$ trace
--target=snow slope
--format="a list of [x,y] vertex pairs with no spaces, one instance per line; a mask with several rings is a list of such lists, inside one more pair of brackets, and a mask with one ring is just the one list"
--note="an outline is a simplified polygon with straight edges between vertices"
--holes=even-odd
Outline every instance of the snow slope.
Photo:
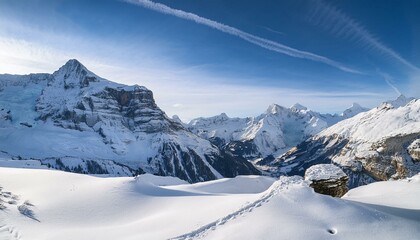
[[185,126],[193,132],[202,137],[210,140],[217,145],[228,145],[224,147],[236,154],[251,159],[273,155],[275,158],[302,141],[328,127],[342,120],[353,116],[359,113],[368,110],[355,103],[340,115],[322,114],[309,110],[305,107],[297,103],[289,108],[287,108],[274,104],[270,105],[266,112],[256,117],[240,118],[230,118],[224,113],[214,117],[194,119],[187,124]]
[[[182,185],[178,186],[171,186],[185,183],[176,178],[147,175],[142,175],[138,177],[101,178],[59,171],[9,168],[0,168],[0,182],[4,192],[9,192],[20,197],[16,204],[7,204],[7,209],[0,212],[0,236],[8,235],[2,229],[15,229],[20,239],[165,239],[187,232],[233,211],[239,206],[254,200],[258,193],[268,188],[272,182],[268,181],[265,177],[252,177],[247,181],[248,191],[255,192],[251,194],[230,194],[228,189],[233,189],[233,185],[229,183],[223,184],[218,183],[218,189],[226,193],[213,193],[202,190],[198,192],[197,188],[187,189]],[[17,206],[21,205],[27,200],[33,204],[34,220],[24,216],[17,211]],[[201,189],[212,186],[212,182],[199,185]],[[266,183],[263,187],[260,180]]]
[[[420,210],[420,206],[418,202],[420,195],[420,187],[413,187],[420,185],[420,173],[415,176],[407,179],[396,181],[388,181],[378,182],[356,188],[349,191],[343,198],[348,200],[364,202],[365,203],[376,204],[390,207]],[[398,198],[398,201],[395,200]]]
[[[195,184],[189,184],[176,178],[145,175],[137,177],[103,178],[51,170],[30,169],[0,168],[1,198],[6,209],[0,211],[0,239],[194,239],[198,238],[213,239],[290,239],[328,239],[333,237],[339,239],[416,239],[420,234],[420,224],[418,194],[420,187],[420,175],[415,176],[408,182],[387,182],[370,186],[369,192],[355,190],[349,193],[348,200],[338,199],[317,194],[299,177],[282,177],[278,180],[260,176],[245,176],[232,179],[223,179]],[[373,192],[386,196],[388,207],[381,206],[382,201],[371,197]],[[397,184],[403,184],[397,195],[394,188]],[[15,203],[5,203],[15,198]]]

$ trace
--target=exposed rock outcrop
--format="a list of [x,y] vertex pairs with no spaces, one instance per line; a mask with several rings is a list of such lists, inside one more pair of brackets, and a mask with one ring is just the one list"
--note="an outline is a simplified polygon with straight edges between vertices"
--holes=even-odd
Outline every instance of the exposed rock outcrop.
[[314,189],[315,192],[322,194],[329,195],[335,197],[340,197],[344,195],[348,190],[347,184],[349,179],[342,169],[332,164],[317,164],[319,165],[314,165],[308,168],[305,172],[305,180],[309,181],[311,182],[310,186]]

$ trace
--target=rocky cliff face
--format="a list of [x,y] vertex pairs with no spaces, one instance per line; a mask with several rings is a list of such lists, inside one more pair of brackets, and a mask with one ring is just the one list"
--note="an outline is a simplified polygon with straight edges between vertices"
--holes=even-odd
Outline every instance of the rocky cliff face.
[[[235,176],[239,174],[260,174],[246,159],[228,155],[206,140],[198,137],[187,130],[178,122],[171,119],[156,105],[151,91],[142,86],[127,86],[108,81],[91,72],[76,60],[70,60],[56,72],[37,76],[34,80],[27,76],[16,76],[4,75],[0,77],[5,95],[28,91],[28,84],[38,91],[31,91],[25,99],[9,100],[1,99],[0,123],[3,127],[0,131],[4,132],[0,149],[11,155],[44,160],[53,167],[84,172],[89,172],[88,162],[98,162],[104,173],[123,175],[127,173],[127,168],[131,173],[146,172],[174,176],[192,182],[216,179],[223,176]],[[33,145],[18,148],[18,139],[22,137]],[[31,113],[27,116],[15,117],[21,115],[22,109]],[[60,159],[60,164],[50,158]],[[24,123],[30,125],[31,129],[22,125]],[[11,124],[6,127],[8,120]],[[108,167],[114,163],[115,167]],[[124,166],[124,171],[120,165]]]
[[349,176],[349,187],[354,187],[378,180],[398,179],[412,176],[420,171],[420,165],[416,157],[418,142],[420,138],[420,100],[414,99],[402,106],[398,100],[397,108],[388,102],[376,108],[339,123],[310,138],[280,157],[274,160],[271,165],[277,174],[294,174],[303,175],[305,169],[316,164],[333,162],[341,167]]

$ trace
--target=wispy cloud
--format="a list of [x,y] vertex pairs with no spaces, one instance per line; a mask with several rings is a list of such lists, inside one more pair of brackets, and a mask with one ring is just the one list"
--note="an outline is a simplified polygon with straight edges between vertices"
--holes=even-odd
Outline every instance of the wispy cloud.
[[419,72],[419,68],[404,58],[394,50],[383,43],[364,27],[364,26],[335,7],[328,4],[321,0],[313,0],[315,7],[311,8],[311,13],[309,17],[310,22],[323,27],[337,36],[343,37],[351,39],[369,49],[373,49],[380,53],[405,66],[412,70]]
[[220,31],[240,38],[263,48],[286,55],[297,58],[306,59],[326,64],[347,72],[360,74],[360,72],[354,69],[348,67],[336,61],[330,59],[326,57],[309,52],[296,49],[277,42],[256,36],[238,29],[213,20],[202,17],[192,13],[172,8],[166,5],[160,3],[156,3],[148,0],[125,0],[126,2],[150,9],[161,13],[170,15],[204,25]]
[[399,95],[401,95],[401,93],[399,89],[395,86],[393,82],[393,78],[388,74],[383,72],[378,69],[377,72],[380,76],[382,76],[385,82]]
[[[10,23],[0,17],[0,73],[6,73],[25,74],[31,72],[52,72],[57,69],[70,58],[77,58],[91,70],[100,76],[111,80],[130,85],[137,84],[145,86],[153,91],[157,105],[170,115],[176,114],[185,120],[201,116],[210,116],[225,112],[232,116],[255,116],[263,112],[269,104],[276,103],[286,106],[299,102],[314,110],[326,112],[338,112],[347,107],[352,102],[357,101],[365,106],[373,107],[381,101],[389,98],[390,90],[376,87],[372,89],[367,87],[362,91],[358,91],[361,87],[330,90],[323,91],[307,87],[299,89],[295,88],[285,88],[279,85],[265,86],[245,83],[257,81],[252,76],[240,83],[236,82],[237,78],[206,71],[206,68],[197,68],[184,65],[178,62],[169,60],[152,46],[142,41],[142,45],[134,48],[130,45],[122,44],[120,37],[117,45],[100,38],[88,37],[75,30],[70,32],[52,31],[48,28],[40,28],[34,27],[33,23],[17,24],[16,19],[10,19]],[[128,51],[136,51],[135,58],[125,58]],[[286,79],[276,79],[282,82],[291,81]],[[91,51],[99,48],[105,51]],[[259,82],[269,82],[262,79],[258,79]],[[157,50],[162,47],[158,45]]]
[[63,64],[70,59],[75,58],[90,66],[92,70],[105,72],[108,71],[114,71],[116,72],[121,71],[121,68],[111,63],[108,63],[96,56],[85,54],[84,51],[70,51],[67,49],[62,49],[35,42],[31,39],[29,40],[19,39],[11,37],[4,37],[0,36],[0,62],[2,63],[0,66],[0,74],[5,73],[22,74],[33,73],[37,73],[41,72],[46,73],[54,71]]
[[[231,79],[224,79],[220,76],[203,73],[201,69],[192,69],[188,68],[183,71],[176,71],[180,66],[171,66],[164,62],[156,62],[157,69],[147,65],[147,69],[134,67],[140,65],[126,62],[115,63],[115,65],[109,65],[100,57],[93,55],[86,56],[78,52],[70,52],[56,48],[22,40],[0,38],[0,63],[0,73],[18,73],[23,74],[31,72],[52,72],[66,62],[69,58],[76,57],[91,70],[100,76],[126,84],[138,84],[146,86],[153,91],[157,104],[170,116],[176,114],[186,121],[201,116],[210,116],[225,112],[232,116],[255,116],[263,112],[269,104],[276,103],[286,106],[290,106],[296,102],[299,102],[314,110],[326,112],[338,112],[356,100],[364,106],[374,106],[378,103],[378,99],[387,100],[389,93],[377,93],[369,91],[332,91],[322,92],[322,91],[277,87],[272,86],[268,87],[242,84],[220,84],[220,82],[232,82]],[[92,48],[98,42],[92,42]],[[197,78],[203,81],[196,82]]]

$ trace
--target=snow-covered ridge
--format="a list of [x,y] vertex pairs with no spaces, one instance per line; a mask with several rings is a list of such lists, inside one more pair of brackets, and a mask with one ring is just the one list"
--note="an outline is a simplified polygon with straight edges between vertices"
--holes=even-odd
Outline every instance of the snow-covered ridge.
[[420,137],[420,100],[401,96],[396,100],[386,102],[373,109],[337,123],[303,142],[271,163],[279,173],[294,174],[303,174],[303,170],[320,163],[334,163],[342,167],[350,179],[350,187],[354,187],[379,180],[399,179],[412,176],[420,172],[420,157],[418,145]]
[[400,95],[397,99],[394,100],[390,100],[383,103],[379,108],[383,108],[385,107],[392,108],[396,108],[401,107],[406,105],[411,101],[416,99],[412,97],[407,97],[403,95]]
[[[395,101],[387,102],[371,110],[360,114],[352,118],[342,121],[320,133],[319,136],[324,136],[338,134],[346,138],[350,138],[354,141],[360,140],[373,142],[385,138],[397,135],[404,135],[419,132],[420,130],[420,99],[412,99],[400,107],[401,101],[398,101],[402,98],[401,96]],[[395,106],[389,102],[399,102]]]
[[222,152],[208,141],[193,134],[180,123],[169,118],[156,104],[151,91],[141,86],[127,86],[109,81],[98,76],[90,71],[74,58],[52,74],[36,74],[20,76],[0,75],[0,151],[7,156],[16,158],[37,159],[55,168],[78,172],[103,173],[114,175],[127,174],[126,169],[130,175],[145,172],[179,177],[190,182],[210,180],[224,176],[231,177],[241,174],[259,174],[258,170],[245,160]]
[[219,145],[228,144],[227,149],[232,149],[234,153],[253,159],[259,157],[265,157],[271,155],[278,156],[309,137],[342,120],[367,110],[359,105],[355,104],[340,115],[323,114],[312,111],[297,103],[288,108],[275,104],[270,105],[264,113],[256,117],[238,118],[230,118],[224,113],[214,117],[194,119],[185,125],[194,133],[204,138],[209,139]]

